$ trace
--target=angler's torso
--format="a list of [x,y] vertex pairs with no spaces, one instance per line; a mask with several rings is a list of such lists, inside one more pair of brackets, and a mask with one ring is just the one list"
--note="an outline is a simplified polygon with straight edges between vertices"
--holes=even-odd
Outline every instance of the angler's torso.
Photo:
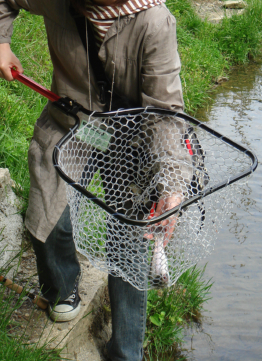
[[[175,19],[163,5],[133,15],[120,18],[119,28],[116,20],[107,33],[99,53],[109,79],[111,79],[115,68],[115,88],[119,94],[127,97],[134,103],[140,106],[152,105],[158,107],[181,110],[183,106],[182,90],[179,77],[180,65],[176,44]],[[8,0],[14,10],[24,8],[35,14],[44,16],[50,51],[54,68],[52,90],[60,96],[67,96],[76,100],[88,109],[95,110],[103,110],[99,100],[97,88],[91,68],[89,72],[86,53],[80,38],[74,21],[69,12],[69,0]],[[74,123],[73,119],[68,117],[49,103],[35,125],[34,133],[28,155],[31,183],[28,208],[25,223],[30,232],[39,240],[44,241],[47,237],[57,222],[67,204],[64,181],[59,177],[52,164],[52,155],[55,145]],[[90,95],[91,91],[91,105],[89,105]]]
[[[52,90],[61,96],[69,96],[91,110],[103,110],[103,106],[99,101],[98,90],[92,70],[88,65],[87,55],[80,38],[74,20],[69,11],[70,0],[16,0],[15,3],[35,14],[44,16],[50,52],[54,68]],[[143,79],[143,56],[148,43],[154,38],[154,42],[161,44],[162,38],[160,27],[166,21],[175,23],[175,20],[163,4],[134,15],[122,17],[118,23],[117,19],[107,33],[99,51],[99,55],[109,79],[114,76],[114,85],[117,92],[129,99],[131,103],[141,107],[146,105],[141,96]],[[51,115],[64,127],[72,126],[71,121],[50,108]],[[155,89],[155,92],[161,93],[161,89]],[[9,0],[11,4],[15,0]],[[178,66],[180,71],[180,62]]]

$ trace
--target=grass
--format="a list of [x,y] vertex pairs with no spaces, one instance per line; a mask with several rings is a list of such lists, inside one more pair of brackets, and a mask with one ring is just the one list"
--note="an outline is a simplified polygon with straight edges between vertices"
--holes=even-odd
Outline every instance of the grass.
[[226,17],[218,24],[213,24],[206,21],[202,21],[195,13],[189,1],[173,0],[167,0],[167,5],[171,11],[176,16],[177,22],[177,28],[178,48],[181,58],[182,65],[181,76],[186,111],[193,114],[199,107],[204,105],[209,99],[209,93],[217,79],[222,77],[227,74],[232,66],[238,64],[244,64],[248,62],[261,54],[262,28],[261,29],[262,15],[262,2],[259,0],[247,0],[248,6],[245,12],[241,15],[235,15],[231,18]]
[[213,286],[211,280],[204,280],[205,267],[201,270],[194,266],[181,275],[176,284],[168,289],[160,290],[152,290],[148,292],[147,315],[146,335],[144,343],[145,351],[145,355],[144,360],[164,361],[172,357],[172,361],[179,353],[179,347],[183,342],[184,328],[190,321],[200,321],[200,313],[204,304],[210,297],[210,288]]
[[261,56],[261,47],[262,31],[261,27],[262,19],[262,2],[259,0],[248,0],[249,5],[244,13],[239,16],[235,15],[231,18],[225,18],[221,24],[214,30],[214,40],[219,46],[219,48],[223,55],[229,62],[231,64],[243,64],[248,63],[250,59],[253,59],[260,54]]
[[[25,300],[26,291],[24,290],[19,296],[13,290],[8,289],[0,283],[0,361],[57,361],[63,359],[60,357],[61,349],[49,349],[49,341],[39,343],[42,341],[40,334],[38,342],[34,343],[30,342],[29,337],[35,330],[30,328],[28,320],[26,326],[22,325],[14,320],[13,316],[15,313],[22,305]],[[23,251],[14,256],[8,265],[3,268],[0,267],[0,275],[5,276],[11,269],[13,270],[14,266],[10,266],[14,261],[18,264]],[[3,251],[4,250],[0,250],[0,258]],[[0,233],[0,239],[1,237],[1,231]]]
[[[181,77],[185,103],[185,111],[192,114],[209,100],[209,94],[218,78],[225,76],[234,65],[247,63],[261,54],[262,23],[262,0],[247,0],[249,6],[243,15],[226,18],[219,24],[211,24],[206,21],[202,21],[194,12],[189,0],[167,0],[167,5],[177,20],[177,36],[182,65]],[[203,271],[193,268],[182,275],[175,286],[163,291],[150,291],[148,297],[148,315],[145,344],[145,360],[169,360],[177,351],[176,345],[181,343],[183,339],[183,328],[188,320],[196,318],[208,296],[211,283],[203,280]],[[32,134],[35,121],[40,114],[46,102],[44,98],[26,87],[16,82],[8,83],[1,79],[0,90],[1,101],[0,108],[1,115],[0,126],[0,167],[9,168],[12,177],[20,186],[16,189],[23,200],[23,215],[27,207],[29,190],[29,178],[27,160],[27,151]],[[14,35],[12,41],[12,49],[21,61],[27,75],[46,87],[50,88],[52,73],[52,66],[48,52],[43,20],[38,17],[22,11],[14,24]],[[11,325],[11,316],[15,309],[21,306],[22,298],[15,301],[14,294],[10,293],[7,298],[1,286],[0,291],[0,302],[2,306],[0,333],[0,360],[56,360],[58,356],[51,353],[44,348],[37,350],[32,347],[27,346],[22,338],[15,338],[15,326]]]
[[[17,188],[17,192],[23,200],[23,206],[22,213],[24,213],[27,207],[30,182],[29,179],[27,159],[27,152],[30,140],[32,136],[35,122],[47,101],[45,98],[17,82],[7,82],[0,79],[0,98],[1,96],[0,111],[1,116],[0,125],[0,167],[5,168],[9,168],[11,176],[22,188]],[[46,37],[44,34],[44,24],[42,18],[30,15],[28,12],[21,12],[20,16],[15,22],[14,26],[15,30],[12,40],[12,50],[20,60],[26,70],[26,74],[38,82],[45,86],[50,87],[52,74],[52,67],[48,53]]]

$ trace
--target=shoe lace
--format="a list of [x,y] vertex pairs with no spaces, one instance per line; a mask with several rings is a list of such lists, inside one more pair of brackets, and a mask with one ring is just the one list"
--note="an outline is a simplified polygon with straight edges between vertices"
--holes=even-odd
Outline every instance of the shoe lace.
[[63,301],[73,302],[76,297],[76,287],[75,287],[71,295],[66,299]]

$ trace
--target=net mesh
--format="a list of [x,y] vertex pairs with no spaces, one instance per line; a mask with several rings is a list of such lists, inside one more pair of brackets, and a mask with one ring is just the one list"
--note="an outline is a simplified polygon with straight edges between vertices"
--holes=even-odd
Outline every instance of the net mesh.
[[[148,220],[183,202],[249,168],[252,162],[248,156],[206,131],[178,117],[145,112],[134,115],[116,115],[107,117],[89,116],[81,113],[81,127],[59,149],[58,165],[65,174],[113,209],[115,213],[123,215],[133,220]],[[125,224],[108,213],[73,187],[67,186],[67,194],[73,229],[73,235],[77,250],[88,258],[94,266],[115,276],[121,277],[140,290],[173,285],[183,272],[211,252],[220,227],[230,208],[237,191],[234,183],[193,203],[160,223],[142,226]]]

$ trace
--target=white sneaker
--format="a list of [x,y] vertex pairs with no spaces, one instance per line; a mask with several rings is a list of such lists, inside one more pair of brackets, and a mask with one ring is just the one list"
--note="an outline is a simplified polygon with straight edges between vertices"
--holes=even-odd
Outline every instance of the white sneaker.
[[80,310],[81,303],[81,299],[78,293],[78,282],[77,282],[71,295],[66,299],[62,301],[56,302],[58,303],[49,303],[48,310],[50,318],[55,321],[60,322],[64,322],[69,321],[75,318],[78,314]]

